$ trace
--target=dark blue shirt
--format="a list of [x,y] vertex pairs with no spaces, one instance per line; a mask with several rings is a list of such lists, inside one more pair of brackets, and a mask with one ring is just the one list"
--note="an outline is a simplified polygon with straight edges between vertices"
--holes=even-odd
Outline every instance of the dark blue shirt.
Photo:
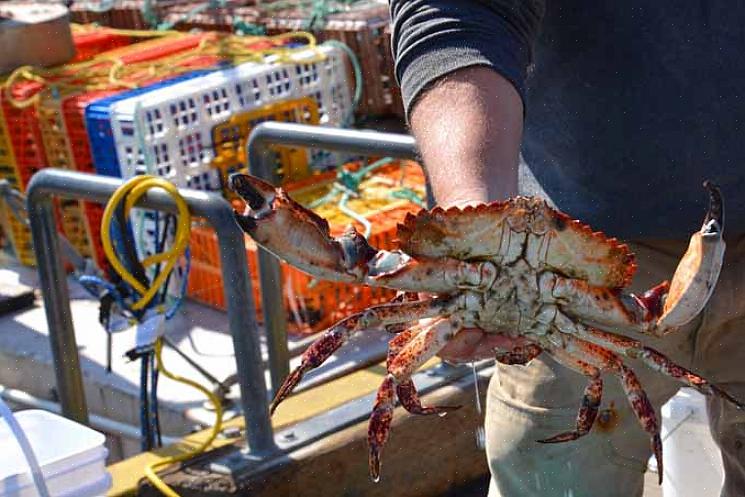
[[524,193],[543,193],[563,211],[607,233],[624,238],[684,238],[701,225],[708,199],[701,185],[705,178],[720,184],[726,203],[725,234],[745,234],[745,56],[745,4],[704,0],[653,1],[631,0],[624,2],[592,0],[501,0],[487,1],[391,0],[394,54],[407,112],[425,87],[452,70],[473,65],[490,65],[513,83],[527,103],[523,155],[531,174],[523,175],[520,186]]

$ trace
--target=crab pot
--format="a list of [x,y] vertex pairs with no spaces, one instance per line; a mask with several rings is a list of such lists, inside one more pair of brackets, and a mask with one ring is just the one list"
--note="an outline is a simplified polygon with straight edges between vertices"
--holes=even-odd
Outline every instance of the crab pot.
[[234,1],[216,6],[208,6],[204,8],[204,2],[196,2],[184,3],[167,8],[163,21],[175,29],[183,31],[198,30],[203,30],[227,32],[233,32],[236,23],[244,23],[248,25],[257,25],[260,11],[248,1]]
[[[296,335],[312,334],[325,328],[351,313],[360,311],[372,305],[386,302],[395,296],[395,291],[352,284],[318,280],[286,264],[281,263],[282,281],[289,331]],[[390,192],[404,186],[424,197],[424,176],[420,166],[410,161],[396,161],[381,168],[361,184],[361,198],[348,204],[351,209],[359,212],[372,226],[369,242],[379,249],[395,249],[396,226],[407,214],[417,212],[421,207],[412,201],[391,197]],[[213,230],[202,224],[196,223],[192,228],[190,244],[192,259],[187,294],[193,300],[224,310],[226,305],[224,295],[217,238]],[[325,173],[284,185],[292,197],[306,205],[328,192],[335,179],[335,173]],[[339,211],[334,203],[314,209],[320,215],[328,220],[332,235],[339,236],[350,223],[363,233],[364,226]],[[258,316],[262,319],[257,247],[251,238],[246,237],[246,252]],[[242,210],[243,206],[236,200],[236,208]],[[359,165],[348,165],[353,170]]]
[[327,16],[318,16],[309,5],[288,8],[276,8],[284,3],[262,5],[262,15],[260,23],[266,27],[268,35],[301,30],[312,31],[320,43],[327,40],[337,40],[344,43],[354,51],[360,64],[363,77],[362,98],[356,113],[361,116],[403,116],[403,106],[399,89],[395,81],[390,43],[390,33],[389,29],[390,17],[387,4],[370,1],[358,1],[350,5],[339,2],[328,2]]
[[[100,0],[91,0],[87,1],[75,1],[70,9],[73,22],[82,23],[96,23],[121,29],[128,29],[143,30],[152,28],[150,21],[144,13],[145,0],[120,0],[105,8]],[[169,9],[187,2],[187,0],[159,0],[149,2],[155,19],[162,19],[167,13]]]

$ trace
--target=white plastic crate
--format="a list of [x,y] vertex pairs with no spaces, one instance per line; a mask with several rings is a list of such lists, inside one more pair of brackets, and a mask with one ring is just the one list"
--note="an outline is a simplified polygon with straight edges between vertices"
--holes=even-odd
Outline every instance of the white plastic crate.
[[[320,46],[314,49],[288,53],[282,58],[277,55],[268,56],[263,63],[251,62],[213,72],[118,102],[111,107],[111,125],[122,177],[129,178],[142,171],[164,177],[178,186],[213,191],[222,190],[220,172],[210,166],[215,156],[211,132],[215,126],[226,122],[233,114],[257,109],[270,104],[302,97],[310,97],[317,101],[321,125],[340,127],[348,123],[354,113],[344,51],[334,46]],[[157,229],[153,212],[146,212],[142,217],[133,217],[133,228],[142,242],[137,247],[142,258],[154,254]],[[322,151],[309,151],[311,164],[324,168],[343,160],[340,156]],[[181,284],[181,275],[173,274],[168,293],[177,294]]]
[[250,62],[231,68],[217,71],[119,102],[113,105],[111,122],[122,174],[126,178],[133,176],[140,170],[167,178],[178,186],[207,190],[221,189],[219,174],[209,166],[215,156],[211,135],[214,126],[226,122],[232,114],[253,110],[272,103],[309,96],[317,101],[322,125],[341,126],[345,124],[352,112],[351,96],[343,51],[335,47],[321,46],[317,48],[294,53],[282,59],[275,55],[267,58],[265,63]]

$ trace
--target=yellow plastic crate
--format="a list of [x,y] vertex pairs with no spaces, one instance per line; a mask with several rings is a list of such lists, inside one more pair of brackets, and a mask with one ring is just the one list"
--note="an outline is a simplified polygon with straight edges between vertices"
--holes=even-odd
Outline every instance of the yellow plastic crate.
[[[312,124],[319,124],[319,111],[317,102],[309,96],[268,105],[255,110],[234,115],[228,121],[213,128],[212,132],[215,156],[211,166],[219,169],[223,180],[223,185],[227,185],[227,176],[231,173],[244,169],[247,162],[245,148],[247,139],[253,127],[264,121],[275,121]],[[282,182],[295,181],[308,177],[311,173],[309,165],[309,155],[306,149],[283,146],[276,148],[278,163],[278,175]],[[226,191],[226,196],[232,197],[232,192]]]
[[[30,230],[23,224],[11,213],[9,208],[3,203],[4,217],[5,215],[4,224],[8,229],[9,240],[12,245],[17,258],[22,264],[31,266],[35,265],[35,260],[32,247]],[[0,105],[0,178],[8,180],[12,188],[23,191],[23,186],[20,181],[20,176],[16,168],[16,163],[9,135],[7,131],[6,122],[1,105]]]

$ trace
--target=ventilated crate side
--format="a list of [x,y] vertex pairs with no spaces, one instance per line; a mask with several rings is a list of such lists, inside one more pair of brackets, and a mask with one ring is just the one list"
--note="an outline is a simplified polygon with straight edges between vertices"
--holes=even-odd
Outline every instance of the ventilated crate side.
[[344,70],[344,56],[338,48],[322,47],[317,50],[309,50],[294,54],[292,62],[272,63],[247,63],[177,84],[168,88],[116,103],[111,120],[120,170],[123,177],[131,177],[139,168],[166,178],[179,186],[210,190],[221,190],[220,176],[210,165],[215,157],[211,133],[214,127],[224,123],[235,113],[250,111],[270,104],[303,97],[313,98],[318,105],[321,124],[340,126],[345,122],[351,109],[347,74]]
[[[230,173],[245,169],[247,161],[245,146],[250,132],[256,125],[266,121],[301,123],[318,125],[319,121],[318,104],[310,96],[302,98],[273,104],[251,111],[231,116],[227,122],[215,126],[212,131],[212,136],[215,158],[212,162],[212,167],[220,171],[224,186]],[[277,176],[281,182],[292,182],[311,175],[309,152],[306,148],[284,147],[275,147]],[[224,188],[224,195],[231,198],[234,193]]]

